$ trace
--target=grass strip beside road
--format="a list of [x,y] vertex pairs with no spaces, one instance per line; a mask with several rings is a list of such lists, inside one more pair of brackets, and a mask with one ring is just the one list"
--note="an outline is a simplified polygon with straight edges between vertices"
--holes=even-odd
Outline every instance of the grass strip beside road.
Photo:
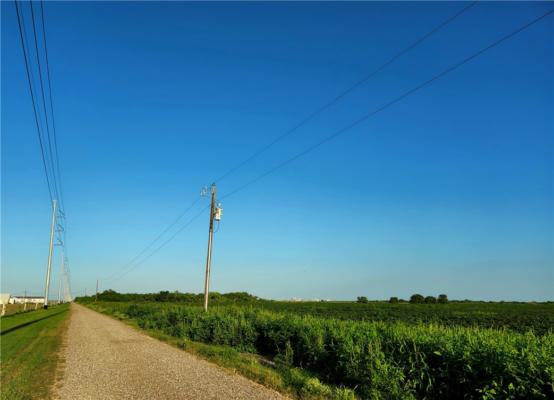
[[62,335],[69,309],[69,303],[43,310],[3,317],[0,320],[0,336],[1,362],[0,375],[2,383],[1,400],[40,399],[48,398],[50,389],[54,383],[58,358],[58,353],[62,340]]

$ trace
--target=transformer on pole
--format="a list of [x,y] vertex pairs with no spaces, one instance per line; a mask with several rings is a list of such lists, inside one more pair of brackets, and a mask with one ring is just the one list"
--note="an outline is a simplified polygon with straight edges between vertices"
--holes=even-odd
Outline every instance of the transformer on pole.
[[[204,297],[203,308],[206,313],[208,308],[209,288],[210,273],[211,261],[212,250],[213,236],[213,224],[214,220],[220,221],[222,214],[222,208],[220,202],[215,208],[216,191],[216,187],[214,182],[212,185],[209,229],[208,249],[207,253],[206,270],[205,280]],[[207,194],[207,189],[203,189],[201,192],[202,196]]]

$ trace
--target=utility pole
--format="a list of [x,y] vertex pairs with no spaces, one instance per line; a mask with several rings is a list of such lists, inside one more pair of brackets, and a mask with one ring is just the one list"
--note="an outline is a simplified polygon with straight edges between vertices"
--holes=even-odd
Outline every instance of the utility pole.
[[25,289],[24,294],[25,292],[24,297],[24,311],[23,309],[24,313],[26,311],[27,301],[27,297],[26,295],[27,291]]
[[209,234],[208,246],[206,266],[205,285],[204,296],[204,300],[203,307],[205,312],[207,312],[208,306],[209,284],[210,274],[211,258],[212,250],[213,228],[214,211],[215,203],[215,198],[216,190],[215,183],[213,183],[212,186],[211,209],[210,211]]
[[64,251],[62,250],[61,264],[60,267],[59,285],[58,292],[58,304],[61,304],[61,295],[62,281],[63,275],[64,257]]
[[49,290],[50,276],[52,256],[53,244],[54,232],[56,216],[56,207],[57,201],[55,198],[53,201],[53,209],[51,227],[51,232],[49,249],[48,264],[47,268],[46,285],[44,303],[44,309],[48,309],[48,300]]
[[96,302],[98,298],[98,279],[96,282],[96,287],[95,302]]
[[87,297],[87,290],[85,287],[85,297]]

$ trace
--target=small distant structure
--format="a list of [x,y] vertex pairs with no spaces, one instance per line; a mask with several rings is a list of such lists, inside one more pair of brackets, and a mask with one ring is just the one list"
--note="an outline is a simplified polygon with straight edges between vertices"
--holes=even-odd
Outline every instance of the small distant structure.
[[44,297],[38,296],[26,296],[28,297],[22,296],[14,296],[9,299],[9,304],[21,304],[28,303],[39,304],[43,304],[44,302]]
[[2,308],[1,315],[4,316],[5,314],[5,308],[7,303],[8,305],[10,298],[10,294],[8,293],[1,293],[0,296],[0,302],[2,306]]
[[317,298],[307,299],[306,299],[294,297],[291,299],[284,299],[279,301],[288,302],[319,302],[332,301],[330,300],[325,300]]

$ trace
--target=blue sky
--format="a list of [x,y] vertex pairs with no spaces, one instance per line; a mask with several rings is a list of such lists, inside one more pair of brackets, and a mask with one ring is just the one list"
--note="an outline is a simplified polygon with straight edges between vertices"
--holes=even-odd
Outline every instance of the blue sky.
[[[247,291],[266,298],[323,298],[338,299],[408,297],[413,293],[485,300],[552,300],[554,291],[553,176],[553,16],[549,17],[323,146],[223,201],[224,215],[214,239],[211,289],[222,292]],[[193,201],[205,186],[466,5],[458,2],[398,3],[248,3],[48,2],[44,4],[68,229],[67,242],[74,296],[93,290],[95,282],[124,267]],[[13,2],[2,2],[2,260],[2,292],[42,294],[44,288],[51,213],[31,107]],[[554,3],[481,2],[270,150],[217,184],[219,198],[261,173],[549,10]],[[120,280],[100,280],[100,289],[140,292],[166,290],[202,292],[207,240],[208,216],[205,212],[166,246]],[[175,228],[184,224],[209,202],[203,198]],[[60,248],[55,248],[53,282],[57,288]],[[28,3],[21,5],[28,23]]]

